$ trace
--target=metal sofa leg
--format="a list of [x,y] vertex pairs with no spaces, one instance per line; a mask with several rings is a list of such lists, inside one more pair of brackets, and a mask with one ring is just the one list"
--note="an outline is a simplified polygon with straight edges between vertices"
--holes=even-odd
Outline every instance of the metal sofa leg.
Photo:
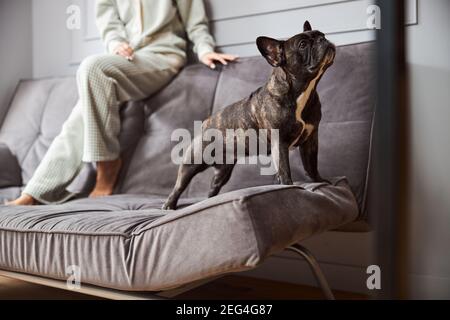
[[317,281],[327,300],[336,300],[329,285],[316,259],[310,251],[304,247],[298,244],[295,244],[285,249],[294,252],[302,256],[306,260],[312,271]]

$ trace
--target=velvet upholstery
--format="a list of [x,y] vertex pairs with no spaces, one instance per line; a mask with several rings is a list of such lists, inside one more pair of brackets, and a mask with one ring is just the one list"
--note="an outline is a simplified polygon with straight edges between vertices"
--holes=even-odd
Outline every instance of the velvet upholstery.
[[11,152],[8,146],[4,144],[0,144],[0,153],[1,165],[2,169],[0,171],[0,188],[13,187],[23,186],[22,185],[21,169],[15,156]]
[[325,184],[305,184],[297,186],[285,186],[275,185],[256,187],[227,193],[202,201],[198,199],[182,199],[182,209],[169,213],[161,210],[163,199],[153,196],[121,195],[103,199],[73,201],[62,205],[14,208],[5,207],[0,210],[0,269],[22,272],[63,280],[67,280],[66,267],[71,266],[80,266],[80,282],[117,289],[135,291],[156,291],[170,289],[198,280],[232,272],[242,271],[257,267],[269,256],[302,239],[342,225],[356,218],[358,213],[356,203],[345,179],[335,179],[333,186]]

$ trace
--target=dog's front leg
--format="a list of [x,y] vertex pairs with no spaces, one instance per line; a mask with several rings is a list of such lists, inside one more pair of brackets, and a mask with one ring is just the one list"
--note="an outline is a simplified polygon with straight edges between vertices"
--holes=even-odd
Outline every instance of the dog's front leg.
[[301,144],[299,148],[302,161],[305,170],[308,176],[315,182],[325,182],[330,183],[329,181],[322,178],[318,171],[318,131],[316,128],[311,134],[309,138],[302,144]]
[[181,164],[179,168],[177,179],[176,183],[173,190],[164,204],[162,208],[164,210],[175,210],[177,206],[178,201],[181,195],[184,191],[194,176],[203,171],[208,167],[203,163],[201,164]]
[[291,185],[293,184],[291,176],[290,166],[289,159],[289,145],[281,142],[276,141],[278,142],[272,143],[271,148],[272,158],[275,164],[275,168],[277,169],[279,183],[285,185]]

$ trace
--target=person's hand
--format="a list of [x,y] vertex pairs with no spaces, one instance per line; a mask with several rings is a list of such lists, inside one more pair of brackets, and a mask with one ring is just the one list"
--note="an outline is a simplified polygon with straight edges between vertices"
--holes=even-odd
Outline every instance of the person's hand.
[[125,58],[130,61],[132,61],[134,58],[134,52],[133,48],[130,47],[128,43],[124,42],[123,42],[119,44],[118,44],[114,50],[113,53],[117,55],[119,55]]
[[235,61],[239,58],[235,55],[216,53],[217,52],[212,52],[206,54],[201,57],[200,61],[212,69],[216,69],[216,65],[215,62],[219,62],[223,64],[223,65],[227,65],[229,61],[230,62]]

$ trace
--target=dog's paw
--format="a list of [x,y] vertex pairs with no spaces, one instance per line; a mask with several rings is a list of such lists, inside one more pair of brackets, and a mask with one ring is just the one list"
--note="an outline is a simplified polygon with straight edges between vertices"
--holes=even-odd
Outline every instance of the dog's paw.
[[293,182],[291,178],[283,178],[278,175],[277,174],[277,179],[279,184],[282,185],[293,185]]
[[176,207],[172,204],[167,202],[162,206],[162,210],[176,210]]

